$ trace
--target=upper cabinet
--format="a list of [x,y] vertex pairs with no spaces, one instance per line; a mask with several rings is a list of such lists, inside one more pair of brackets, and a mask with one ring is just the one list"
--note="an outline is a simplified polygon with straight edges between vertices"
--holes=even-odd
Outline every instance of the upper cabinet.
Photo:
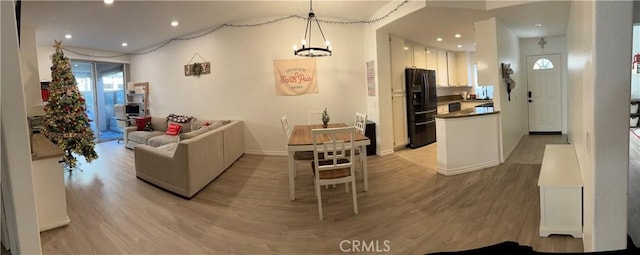
[[436,84],[439,86],[448,86],[449,81],[448,74],[447,53],[445,50],[437,50],[437,61],[436,80]]
[[[404,66],[406,67],[410,67],[414,66],[413,50],[414,46],[413,44],[407,41],[404,41],[403,53],[404,59]],[[393,50],[392,53],[393,55]]]
[[457,80],[458,86],[472,86],[472,83],[470,83],[472,74],[472,68],[470,60],[470,52],[456,52],[456,62],[457,66],[456,68],[457,76]]
[[457,60],[456,53],[454,52],[447,52],[447,62],[448,82],[449,86],[458,86],[460,85],[458,81],[457,68]]
[[414,45],[414,64],[416,68],[425,69],[427,68],[427,62],[425,54],[425,47],[420,45]]
[[438,64],[437,53],[435,49],[431,48],[427,48],[425,49],[426,57],[426,69],[431,70],[437,70],[438,68]]
[[[391,36],[391,52],[393,65],[397,67],[403,66],[402,70],[408,67],[413,67],[423,69],[436,70],[436,86],[472,86],[474,81],[473,70],[473,62],[471,59],[475,54],[467,52],[453,52],[422,45],[409,41],[399,37]],[[401,61],[402,65],[397,65]],[[401,60],[396,57],[401,57]]]

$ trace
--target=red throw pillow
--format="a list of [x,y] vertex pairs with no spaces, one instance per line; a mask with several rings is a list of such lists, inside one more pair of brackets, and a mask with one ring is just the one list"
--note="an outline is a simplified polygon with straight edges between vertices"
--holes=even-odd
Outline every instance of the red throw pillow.
[[146,124],[151,122],[151,116],[144,118],[135,118],[136,123],[137,131],[143,131],[145,128]]
[[168,128],[166,132],[167,135],[170,135],[174,136],[179,134],[182,127],[182,126],[177,124],[171,123]]

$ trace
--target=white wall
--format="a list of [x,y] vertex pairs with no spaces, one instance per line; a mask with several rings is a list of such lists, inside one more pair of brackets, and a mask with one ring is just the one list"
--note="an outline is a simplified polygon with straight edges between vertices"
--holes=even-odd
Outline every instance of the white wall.
[[[394,148],[393,125],[393,120],[391,94],[391,86],[392,82],[391,69],[391,62],[389,38],[389,32],[383,27],[395,20],[425,7],[427,1],[410,1],[396,12],[390,15],[385,19],[377,23],[366,25],[363,32],[364,36],[365,54],[366,61],[374,60],[376,67],[376,97],[367,97],[367,102],[368,118],[376,123],[377,139],[377,155],[384,155],[393,153]],[[392,1],[371,16],[371,18],[377,18],[386,14],[403,1]]]
[[[476,54],[476,62],[478,66],[478,82],[479,86],[494,85],[494,103],[495,109],[500,111],[500,125],[501,163],[506,159],[517,145],[525,132],[525,126],[526,122],[523,116],[527,116],[525,97],[525,86],[522,86],[519,64],[520,63],[519,42],[518,38],[499,20],[495,18],[491,18],[487,20],[475,22]],[[511,101],[508,100],[506,85],[504,81],[501,77],[501,63],[510,63],[514,73],[510,76],[518,85],[511,92]]]
[[[295,59],[299,57],[293,55],[291,45],[298,43],[304,35],[305,20],[295,19],[255,28],[225,28],[201,38],[186,41],[174,42],[155,52],[131,58],[131,77],[134,82],[149,82],[151,116],[165,116],[171,113],[187,114],[206,119],[236,119],[245,121],[245,140],[247,153],[284,155],[286,142],[279,119],[283,115],[287,115],[290,125],[306,124],[308,111],[320,111],[327,107],[332,121],[352,124],[356,112],[366,112],[366,74],[362,25],[341,25],[321,24],[324,34],[334,47],[332,57],[317,58],[317,72],[319,93],[296,96],[276,96],[273,59]],[[194,76],[184,77],[184,67],[196,53],[211,63],[211,74],[203,75],[198,78]],[[257,23],[265,20],[247,20],[240,23]]]
[[502,145],[503,149],[502,153],[503,161],[507,159],[510,154],[516,147],[527,130],[526,125],[527,122],[526,117],[528,113],[527,109],[526,86],[523,86],[522,71],[520,58],[519,41],[518,37],[506,27],[504,23],[496,18],[497,45],[498,62],[497,66],[500,71],[500,63],[504,63],[509,64],[514,73],[509,76],[516,82],[516,87],[511,91],[509,100],[505,81],[500,74],[499,84],[497,88],[494,87],[494,94],[497,94],[495,101],[500,101],[498,110],[500,110],[500,120],[502,139]]
[[596,32],[595,37],[595,78],[593,99],[594,105],[594,117],[595,191],[595,217],[593,243],[594,250],[605,250],[622,249],[626,247],[627,223],[627,191],[629,159],[629,111],[630,93],[629,58],[631,54],[633,5],[631,1],[619,2],[609,2],[595,1]]
[[41,103],[41,99],[39,71],[35,29],[27,27],[21,27],[20,40],[20,49],[22,68],[22,74],[24,85],[25,104],[27,107]]
[[13,1],[0,1],[1,51],[1,77],[0,88],[1,94],[0,98],[1,108],[0,120],[1,126],[0,130],[1,154],[0,166],[2,173],[3,202],[5,206],[9,233],[14,241],[10,244],[11,254],[41,254],[40,239],[35,204],[31,167],[31,162],[26,112],[24,105],[24,96],[21,73],[21,65],[16,26],[15,10]]
[[584,203],[584,235],[583,240],[585,252],[621,249],[626,248],[626,244],[628,151],[628,113],[630,89],[629,64],[631,53],[631,2],[594,2],[572,1],[567,31],[568,69],[568,136],[575,147],[584,183],[583,199]]
[[[566,36],[558,36],[554,37],[547,37],[543,39],[547,42],[543,50],[538,43],[541,38],[536,38],[520,39],[520,45],[521,59],[520,63],[522,72],[521,73],[521,85],[525,88],[527,88],[527,68],[526,57],[530,56],[552,54],[560,54],[562,63],[559,65],[561,69],[562,75],[561,88],[562,86],[562,98],[561,96],[562,104],[562,127],[561,132],[566,135],[567,131],[567,84],[567,64]],[[526,117],[524,121],[528,121]]]
[[593,133],[593,85],[594,81],[592,52],[594,40],[593,35],[594,25],[593,4],[581,1],[572,1],[567,28],[567,47],[568,55],[567,62],[568,122],[568,139],[574,146],[580,167],[584,184],[583,197],[584,206],[583,213],[584,229],[583,242],[585,251],[592,251],[594,212],[594,185],[593,168],[594,160],[591,154],[591,137]]

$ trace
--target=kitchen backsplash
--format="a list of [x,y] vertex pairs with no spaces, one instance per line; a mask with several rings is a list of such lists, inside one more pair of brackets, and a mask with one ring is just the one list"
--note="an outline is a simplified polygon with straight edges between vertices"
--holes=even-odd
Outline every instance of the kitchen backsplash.
[[444,102],[460,100],[462,99],[462,96],[460,95],[448,95],[442,96],[438,95],[437,97],[437,101],[440,102]]
[[461,93],[461,91],[467,91],[467,94],[472,93],[473,93],[473,88],[471,87],[461,87],[457,88],[453,87],[438,87],[437,90],[437,95],[439,96],[456,95],[460,95]]

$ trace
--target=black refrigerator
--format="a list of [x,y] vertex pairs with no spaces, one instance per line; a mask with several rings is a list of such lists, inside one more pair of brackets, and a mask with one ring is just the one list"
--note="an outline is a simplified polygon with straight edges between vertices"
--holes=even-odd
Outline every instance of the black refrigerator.
[[435,70],[429,70],[413,68],[405,68],[405,80],[407,97],[407,117],[409,142],[407,147],[416,148],[436,142],[436,134],[435,117],[437,110],[437,100],[435,74]]

